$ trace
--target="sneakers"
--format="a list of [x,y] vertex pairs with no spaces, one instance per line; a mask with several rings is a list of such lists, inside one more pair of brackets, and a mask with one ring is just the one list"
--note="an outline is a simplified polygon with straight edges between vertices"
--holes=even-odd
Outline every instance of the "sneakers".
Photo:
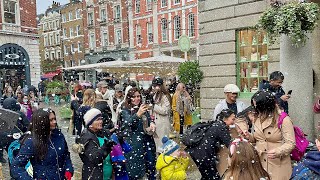
[[7,163],[7,160],[6,159],[2,157],[1,159],[0,157],[0,162],[3,163]]

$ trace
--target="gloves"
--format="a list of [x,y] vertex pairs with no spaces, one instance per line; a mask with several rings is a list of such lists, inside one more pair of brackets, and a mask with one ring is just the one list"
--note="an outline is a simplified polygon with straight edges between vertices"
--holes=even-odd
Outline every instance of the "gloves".
[[66,170],[65,175],[66,180],[71,180],[72,177],[72,173],[68,171],[67,172]]
[[108,154],[112,151],[112,147],[117,144],[113,141],[111,140],[104,140],[103,148]]

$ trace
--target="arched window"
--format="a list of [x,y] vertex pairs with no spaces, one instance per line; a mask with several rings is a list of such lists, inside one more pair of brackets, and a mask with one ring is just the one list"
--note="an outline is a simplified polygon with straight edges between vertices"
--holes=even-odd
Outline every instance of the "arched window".
[[167,28],[168,30],[168,26],[167,19],[163,18],[161,21],[161,30],[162,40],[163,42],[167,41],[168,32]]
[[192,13],[188,15],[188,36],[190,37],[194,37],[195,35],[195,24],[194,13],[193,15]]
[[174,39],[179,39],[179,38],[181,34],[181,23],[180,16],[175,16],[174,19]]

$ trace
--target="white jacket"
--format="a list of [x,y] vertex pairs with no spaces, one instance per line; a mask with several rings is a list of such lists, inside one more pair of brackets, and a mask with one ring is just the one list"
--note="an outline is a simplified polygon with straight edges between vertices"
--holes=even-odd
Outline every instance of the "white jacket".
[[[214,110],[213,116],[212,120],[215,121],[218,114],[222,112],[221,111],[225,109],[229,109],[227,104],[226,99],[222,99],[224,100],[220,100],[220,101],[216,106]],[[237,109],[238,112],[236,113],[239,113],[246,109],[247,108],[243,102],[241,101],[236,101]]]

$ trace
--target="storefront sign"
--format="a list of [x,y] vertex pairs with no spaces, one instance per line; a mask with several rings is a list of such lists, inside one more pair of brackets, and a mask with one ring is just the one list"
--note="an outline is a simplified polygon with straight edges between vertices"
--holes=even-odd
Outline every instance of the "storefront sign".
[[12,62],[4,61],[0,61],[0,65],[25,65],[25,62]]
[[5,58],[12,59],[18,59],[20,56],[16,54],[7,54],[6,53]]

